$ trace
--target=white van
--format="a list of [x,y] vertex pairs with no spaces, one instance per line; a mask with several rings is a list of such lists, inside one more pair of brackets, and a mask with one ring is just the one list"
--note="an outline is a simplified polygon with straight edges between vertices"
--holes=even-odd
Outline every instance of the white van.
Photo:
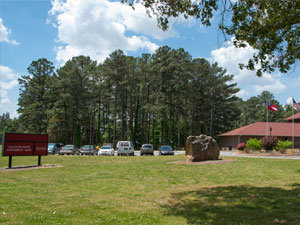
[[134,146],[132,142],[130,141],[119,141],[117,144],[117,153],[118,157],[120,155],[127,155],[134,156]]

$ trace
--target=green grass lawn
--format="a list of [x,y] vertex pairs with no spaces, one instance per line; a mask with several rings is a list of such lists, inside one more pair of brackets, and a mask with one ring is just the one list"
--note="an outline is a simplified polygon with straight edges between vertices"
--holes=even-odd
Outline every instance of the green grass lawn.
[[[208,165],[190,165],[168,164],[167,162],[186,159],[184,155],[177,156],[121,157],[86,156],[52,156],[42,157],[42,164],[57,164],[63,167],[7,172],[0,172],[0,224],[7,224],[172,224],[255,224],[259,225],[270,224],[300,224],[300,160],[292,160],[240,158],[236,162]],[[13,157],[13,166],[24,165],[37,165],[37,157]],[[0,167],[7,167],[9,157],[0,157]]]

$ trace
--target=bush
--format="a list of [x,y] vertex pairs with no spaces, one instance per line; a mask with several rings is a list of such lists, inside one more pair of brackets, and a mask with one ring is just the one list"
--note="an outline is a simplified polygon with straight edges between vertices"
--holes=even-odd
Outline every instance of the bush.
[[287,149],[292,147],[292,142],[287,140],[286,141],[282,141],[278,140],[276,149],[278,152],[278,149],[281,153],[285,153]]
[[261,143],[262,141],[255,138],[250,138],[246,143],[248,149],[255,150],[261,150],[262,146]]
[[238,151],[239,150],[243,150],[242,151],[247,147],[245,143],[239,143],[237,146]]
[[262,141],[262,145],[266,151],[270,151],[276,148],[277,146],[277,139],[276,137],[268,136],[266,137],[264,137]]

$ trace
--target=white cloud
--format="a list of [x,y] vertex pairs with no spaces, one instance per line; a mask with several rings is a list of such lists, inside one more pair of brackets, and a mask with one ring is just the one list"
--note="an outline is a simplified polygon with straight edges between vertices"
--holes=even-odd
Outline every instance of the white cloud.
[[9,67],[0,65],[0,114],[4,113],[9,112],[11,117],[13,118],[18,116],[17,111],[17,95],[16,91],[18,84],[17,78],[20,76],[16,73],[10,68]]
[[250,93],[247,91],[243,89],[240,89],[240,90],[236,95],[241,98],[243,98],[247,96],[249,96]]
[[18,45],[19,44],[18,42],[14,40],[10,40],[9,37],[10,33],[11,35],[11,30],[4,26],[2,18],[0,18],[0,43],[2,42],[6,42],[14,45]]
[[252,57],[255,51],[252,47],[248,46],[244,48],[236,48],[233,44],[233,40],[227,42],[222,48],[216,49],[211,52],[212,60],[217,62],[221,66],[227,69],[228,73],[234,75],[234,80],[238,85],[239,87],[243,87],[242,92],[237,94],[240,96],[246,97],[250,92],[252,96],[254,93],[259,94],[263,91],[269,91],[272,93],[281,93],[285,90],[286,86],[280,80],[282,74],[271,74],[263,73],[262,77],[257,77],[255,71],[250,71],[246,69],[239,69],[239,63],[247,64],[248,60]]
[[1,87],[5,90],[9,90],[13,88],[18,86],[18,81],[16,80],[11,80],[13,81],[6,82],[0,81]]
[[287,101],[286,99],[286,104],[288,104],[288,105],[292,104],[293,100],[292,101],[293,98],[292,97],[288,97]]
[[0,65],[0,73],[1,77],[0,75],[1,80],[9,80],[16,79],[20,76],[18,74],[14,73],[12,69],[6,66]]
[[[56,26],[58,30],[58,34],[57,41],[58,45],[55,49],[57,53],[56,61],[60,62],[64,62],[77,55],[88,55],[95,60],[102,61],[113,51],[120,48],[124,51],[136,51],[142,49],[146,49],[151,53],[155,51],[159,46],[149,39],[161,40],[172,37],[178,37],[178,33],[172,29],[165,32],[157,27],[156,17],[149,18],[144,7],[139,3],[135,4],[135,11],[129,6],[118,1],[112,2],[105,0],[64,0],[52,0],[52,9],[48,12],[56,22]],[[191,18],[184,23],[192,23]],[[52,22],[48,20],[48,23]]]
[[8,98],[5,98],[1,99],[1,105],[10,104],[11,102]]

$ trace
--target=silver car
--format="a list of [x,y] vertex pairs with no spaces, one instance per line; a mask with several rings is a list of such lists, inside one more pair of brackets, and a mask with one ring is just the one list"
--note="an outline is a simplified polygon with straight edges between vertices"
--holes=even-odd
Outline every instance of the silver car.
[[152,144],[143,144],[140,150],[140,154],[142,157],[145,153],[146,154],[154,155],[154,149]]
[[63,146],[60,150],[59,155],[65,155],[63,154],[72,155],[79,155],[79,149],[77,148],[73,145],[67,145]]
[[159,155],[174,155],[174,152],[171,146],[167,145],[162,145],[159,150]]
[[97,151],[96,146],[92,145],[83,145],[79,150],[80,155],[97,155]]
[[102,146],[98,152],[98,155],[109,155],[114,156],[115,153],[114,148],[110,145],[105,145],[103,146]]

